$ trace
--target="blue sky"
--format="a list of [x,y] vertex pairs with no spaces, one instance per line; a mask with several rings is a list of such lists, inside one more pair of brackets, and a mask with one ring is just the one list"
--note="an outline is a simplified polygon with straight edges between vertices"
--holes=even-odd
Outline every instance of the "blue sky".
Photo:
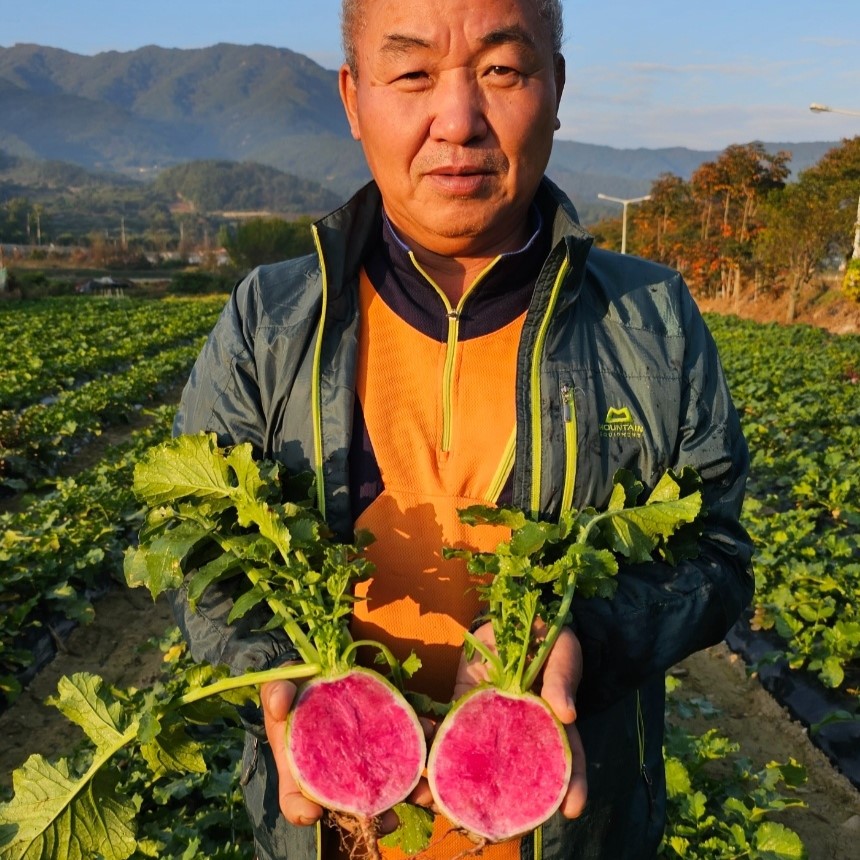
[[[771,0],[723,0],[719,3],[631,0],[564,0],[568,82],[562,106],[560,138],[624,147],[686,146],[697,149],[720,149],[730,144],[760,140],[773,142],[832,141],[860,134],[860,117],[810,112],[811,101],[860,113],[860,3],[856,0]],[[108,50],[128,51],[151,43],[165,47],[198,48],[222,42],[273,45],[299,51],[332,70],[340,64],[338,0],[247,0],[243,2],[169,0],[29,0],[6,4],[0,19],[0,46],[31,42],[89,55]]]

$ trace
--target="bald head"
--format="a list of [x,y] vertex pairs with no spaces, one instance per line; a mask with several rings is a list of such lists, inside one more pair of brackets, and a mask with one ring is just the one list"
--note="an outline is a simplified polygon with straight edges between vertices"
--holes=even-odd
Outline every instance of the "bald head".
[[[364,8],[366,3],[373,0],[342,0],[341,9],[341,29],[345,62],[354,76],[358,75],[356,42],[358,34],[363,24]],[[561,0],[528,0],[535,5],[541,18],[545,21],[551,34],[553,53],[560,53],[563,39],[563,17]]]

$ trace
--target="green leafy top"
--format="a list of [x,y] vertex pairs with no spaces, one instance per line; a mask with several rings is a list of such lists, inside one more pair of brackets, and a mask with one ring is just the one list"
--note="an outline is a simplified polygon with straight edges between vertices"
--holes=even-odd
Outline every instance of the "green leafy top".
[[255,459],[250,443],[220,448],[214,434],[182,435],[149,450],[134,470],[134,492],[149,508],[138,546],[125,554],[125,575],[129,586],[146,586],[153,595],[179,586],[188,573],[188,597],[193,606],[212,583],[233,579],[236,597],[229,619],[231,623],[265,602],[274,614],[266,628],[283,627],[305,663],[318,664],[325,675],[345,670],[354,658],[356,643],[352,642],[347,626],[354,601],[353,584],[370,576],[373,567],[361,554],[372,538],[366,533],[358,533],[353,546],[336,542],[317,509],[313,506],[310,479],[288,478],[278,462]]
[[[506,506],[496,508],[473,506],[460,512],[463,523],[500,525],[511,529],[511,538],[499,544],[494,552],[474,552],[446,548],[445,556],[465,558],[471,573],[482,579],[478,589],[487,606],[486,615],[492,623],[495,640],[495,653],[468,632],[466,637],[468,648],[479,650],[487,661],[490,682],[503,689],[524,693],[532,686],[563,626],[570,621],[570,609],[574,591],[585,597],[612,597],[615,591],[619,557],[636,564],[657,558],[673,564],[697,554],[698,519],[702,505],[700,481],[693,469],[685,468],[678,474],[668,470],[643,504],[638,501],[645,487],[624,469],[615,474],[613,491],[606,510],[599,512],[593,508],[564,511],[556,523],[535,521],[518,509]],[[535,642],[535,623],[539,618],[547,624],[547,632],[540,642]]]

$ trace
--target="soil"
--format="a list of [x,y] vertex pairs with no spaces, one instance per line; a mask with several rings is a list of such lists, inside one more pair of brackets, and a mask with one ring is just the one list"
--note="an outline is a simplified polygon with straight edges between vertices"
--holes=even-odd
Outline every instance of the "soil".
[[45,700],[56,693],[59,678],[83,671],[101,675],[107,682],[123,688],[148,688],[158,677],[163,655],[156,642],[173,624],[172,615],[164,599],[154,604],[148,592],[142,589],[116,588],[96,602],[96,617],[92,624],[75,628],[63,643],[55,658],[42,669],[9,708],[0,715],[0,788],[11,786],[11,774],[32,753],[39,753],[49,758],[67,753],[85,735],[76,725],[68,721],[54,708],[45,704]]
[[[841,290],[839,277],[828,276],[806,287],[799,298],[793,323],[821,327],[835,334],[860,334],[860,303],[847,300]],[[761,323],[787,324],[787,297],[774,297],[767,294],[757,297],[747,292],[738,303],[727,299],[697,297],[696,301],[703,312],[732,314]]]
[[713,727],[740,746],[740,755],[750,758],[759,768],[773,761],[785,763],[792,757],[806,768],[809,781],[796,792],[808,807],[790,810],[772,818],[797,831],[807,849],[809,860],[850,860],[857,857],[860,838],[860,793],[853,786],[812,743],[805,728],[788,714],[748,671],[743,661],[723,643],[689,657],[673,671],[681,676],[683,695],[704,697],[721,712],[714,718],[695,718],[683,724],[698,733]]

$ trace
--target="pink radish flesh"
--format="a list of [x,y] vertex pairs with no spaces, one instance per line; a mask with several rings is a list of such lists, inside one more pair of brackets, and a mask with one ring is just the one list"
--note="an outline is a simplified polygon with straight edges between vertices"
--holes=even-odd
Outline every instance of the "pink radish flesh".
[[532,695],[516,696],[491,688],[479,688],[459,701],[443,722],[432,745],[428,766],[430,788],[440,809],[452,822],[492,842],[501,841],[530,831],[549,818],[558,808],[566,792],[571,772],[571,754],[564,730],[544,701]]
[[423,732],[415,714],[399,693],[380,676],[365,670],[353,670],[344,676],[313,680],[302,689],[293,707],[288,725],[287,746],[294,777],[307,795],[329,809],[370,817],[377,815],[405,799],[418,782],[425,762],[426,748]]

